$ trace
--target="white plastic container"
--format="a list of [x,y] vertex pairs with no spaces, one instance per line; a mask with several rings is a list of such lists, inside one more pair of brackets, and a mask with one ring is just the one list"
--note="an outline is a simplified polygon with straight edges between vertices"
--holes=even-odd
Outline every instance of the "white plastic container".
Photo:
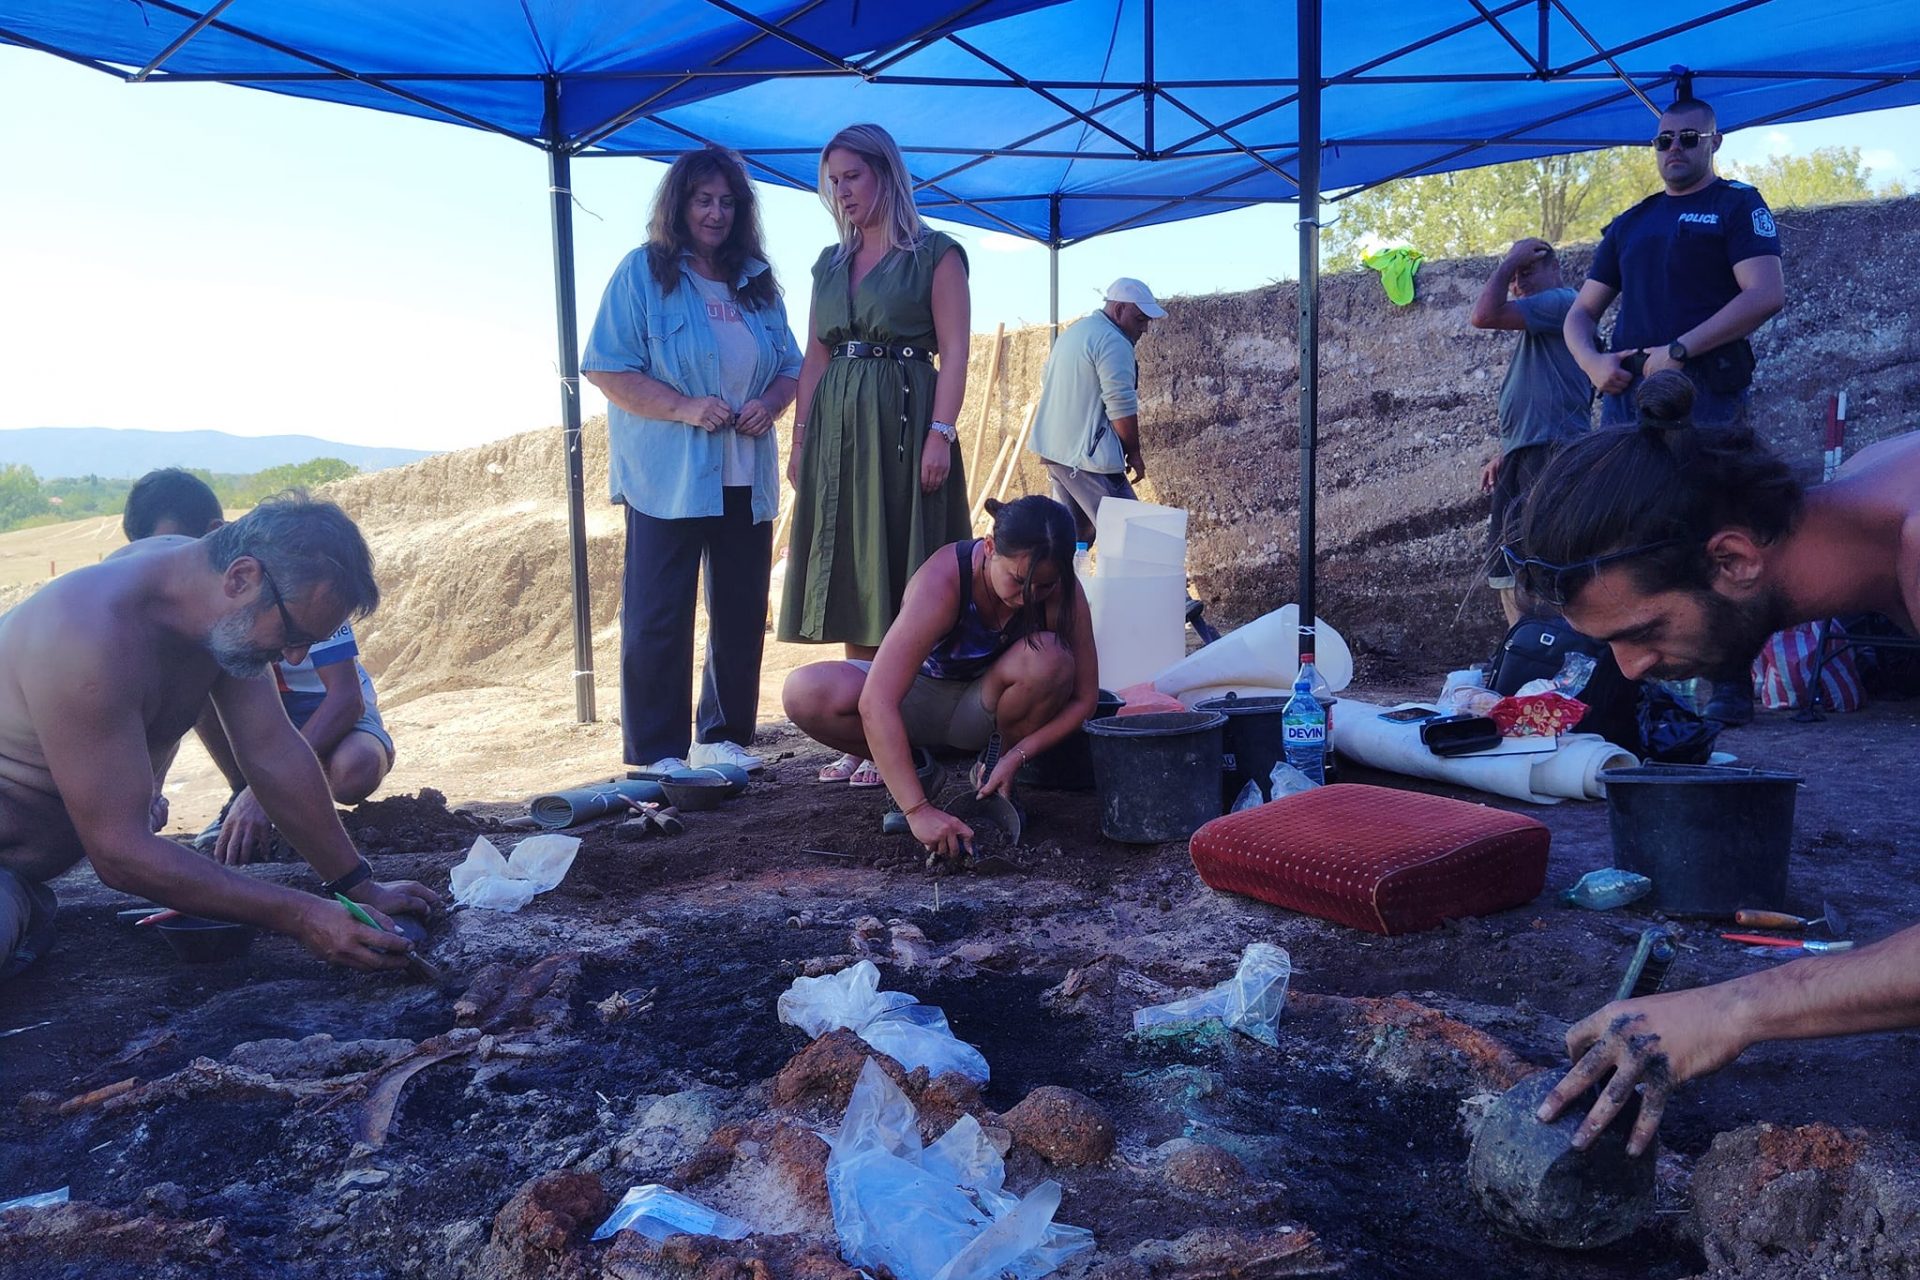
[[[1299,666],[1298,643],[1298,606],[1290,603],[1228,633],[1155,675],[1155,688],[1191,704],[1201,698],[1223,696],[1228,692],[1289,694]],[[1342,637],[1322,619],[1316,618],[1315,665],[1335,693],[1345,689],[1353,677],[1352,654]]]

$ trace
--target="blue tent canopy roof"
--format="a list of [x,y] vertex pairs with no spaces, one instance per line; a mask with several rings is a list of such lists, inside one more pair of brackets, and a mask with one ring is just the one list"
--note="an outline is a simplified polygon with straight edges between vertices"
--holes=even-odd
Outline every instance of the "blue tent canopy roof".
[[[1260,0],[1072,0],[952,34],[862,80],[771,80],[654,113],[600,142],[606,151],[667,157],[697,138],[720,140],[748,154],[764,178],[811,187],[820,140],[853,119],[885,123],[908,155],[928,213],[1063,244],[1114,230],[1297,197],[1299,137],[1295,8]],[[1513,0],[1487,7],[1454,0],[1401,0],[1389,9],[1328,4],[1323,21],[1322,188],[1360,189],[1392,178],[1648,140],[1653,109],[1673,99],[1686,69],[1695,95],[1713,100],[1724,128],[1920,103],[1920,5],[1872,0],[1787,0],[1731,5],[1688,0],[1656,7],[1589,0]]]

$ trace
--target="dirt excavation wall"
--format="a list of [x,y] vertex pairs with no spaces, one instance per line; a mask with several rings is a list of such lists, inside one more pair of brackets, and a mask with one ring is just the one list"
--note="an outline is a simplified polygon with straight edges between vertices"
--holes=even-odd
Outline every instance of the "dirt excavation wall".
[[[1491,261],[1425,263],[1413,306],[1391,306],[1372,272],[1334,276],[1323,283],[1319,492],[1320,612],[1378,664],[1430,671],[1483,654],[1499,637],[1497,603],[1477,582],[1487,509],[1476,475],[1492,447],[1496,396],[1514,336],[1471,330],[1465,317]],[[361,640],[384,684],[406,697],[449,687],[546,679],[573,661],[560,433],[552,428],[341,483],[332,490],[363,522],[379,556],[388,599]],[[1176,299],[1141,348],[1143,430],[1150,472],[1142,496],[1192,511],[1189,566],[1196,590],[1222,619],[1241,621],[1292,599],[1297,579],[1297,290],[1291,283],[1244,293]],[[1781,214],[1789,305],[1757,338],[1756,419],[1770,440],[1811,471],[1817,468],[1829,397],[1849,391],[1849,449],[1920,425],[1920,334],[1898,264],[1920,230],[1920,199]],[[993,334],[975,335],[961,439],[977,491],[1002,449],[1016,463],[1004,492],[1045,491],[1044,474],[1030,454],[1012,447],[1037,396],[1047,345],[1045,326],[1006,334],[991,388]],[[606,499],[605,427],[596,419],[585,434],[595,644],[602,666],[614,661],[621,524]],[[1586,250],[1568,253],[1571,278],[1585,271]]]

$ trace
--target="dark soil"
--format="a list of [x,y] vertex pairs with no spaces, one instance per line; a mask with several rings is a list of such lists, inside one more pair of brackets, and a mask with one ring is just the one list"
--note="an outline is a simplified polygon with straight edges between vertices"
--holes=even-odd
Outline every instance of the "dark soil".
[[[716,812],[687,815],[685,836],[623,839],[612,821],[589,828],[568,880],[514,917],[467,911],[436,927],[432,956],[466,979],[492,960],[524,965],[551,951],[582,951],[580,978],[539,1056],[441,1062],[412,1079],[385,1147],[357,1151],[339,1111],[229,1093],[54,1117],[18,1103],[34,1094],[57,1101],[125,1078],[152,1081],[262,1038],[425,1039],[453,1026],[452,997],[414,982],[333,971],[286,939],[264,935],[244,958],[201,967],[178,964],[159,939],[115,920],[126,901],[82,869],[61,880],[61,941],[48,962],[0,990],[0,1031],[34,1027],[0,1041],[0,1200],[70,1184],[74,1197],[137,1219],[225,1224],[206,1257],[150,1247],[153,1227],[67,1239],[56,1252],[12,1250],[0,1225],[0,1273],[9,1276],[478,1276],[495,1213],[533,1177],[573,1167],[597,1172],[614,1196],[671,1168],[622,1166],[619,1145],[659,1096],[705,1089],[736,1122],[766,1111],[765,1083],[805,1042],[776,1019],[775,1002],[797,974],[870,955],[889,987],[936,1005],[993,1066],[984,1104],[1001,1113],[1039,1084],[1078,1089],[1112,1114],[1121,1152],[1102,1167],[1052,1169],[1021,1148],[1008,1159],[1016,1191],[1050,1176],[1064,1185],[1060,1219],[1095,1231],[1099,1262],[1209,1224],[1247,1231],[1302,1224],[1353,1277],[1683,1277],[1705,1265],[1681,1232],[1686,1170],[1718,1133],[1763,1120],[1920,1136],[1908,1079],[1920,1032],[1761,1046],[1669,1109],[1661,1213],[1619,1246],[1579,1256],[1532,1248],[1498,1235],[1475,1210],[1464,1177],[1463,1088],[1382,1072],[1339,1019],[1307,1000],[1283,1022],[1277,1051],[1236,1035],[1141,1041],[1128,1036],[1132,1008],[1226,978],[1245,943],[1271,940],[1292,952],[1296,993],[1357,997],[1404,994],[1495,1036],[1532,1064],[1558,1063],[1566,1024],[1606,1001],[1650,913],[1561,910],[1550,893],[1611,858],[1604,804],[1525,809],[1553,830],[1548,896],[1523,909],[1398,939],[1375,937],[1203,888],[1180,844],[1134,848],[1102,839],[1092,794],[1025,792],[1026,841],[936,881],[912,839],[879,834],[887,798],[813,783],[818,756],[803,750]],[[1811,915],[1832,900],[1865,943],[1920,918],[1908,812],[1916,704],[1887,703],[1810,726],[1773,713],[1722,741],[1745,762],[1801,772],[1790,906]],[[428,794],[364,804],[348,820],[387,878],[413,876],[437,887],[479,831],[509,849],[503,806],[459,814]],[[1252,1188],[1230,1204],[1165,1190],[1153,1148],[1179,1137],[1214,1144],[1241,1160]],[[1678,984],[1715,982],[1769,962],[1682,921]],[[1049,990],[1106,955],[1152,990],[1066,1010]],[[639,1010],[604,1023],[595,1005],[624,991]],[[306,886],[304,868],[268,865],[253,873]],[[1347,770],[1343,780],[1444,789]]]

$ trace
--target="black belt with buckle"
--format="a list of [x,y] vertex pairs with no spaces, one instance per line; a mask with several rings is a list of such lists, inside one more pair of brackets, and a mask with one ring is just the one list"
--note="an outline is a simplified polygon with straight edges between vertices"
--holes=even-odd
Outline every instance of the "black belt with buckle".
[[925,347],[902,344],[898,345],[861,341],[850,341],[834,345],[829,351],[833,358],[916,360],[925,363],[932,363],[933,352]]

